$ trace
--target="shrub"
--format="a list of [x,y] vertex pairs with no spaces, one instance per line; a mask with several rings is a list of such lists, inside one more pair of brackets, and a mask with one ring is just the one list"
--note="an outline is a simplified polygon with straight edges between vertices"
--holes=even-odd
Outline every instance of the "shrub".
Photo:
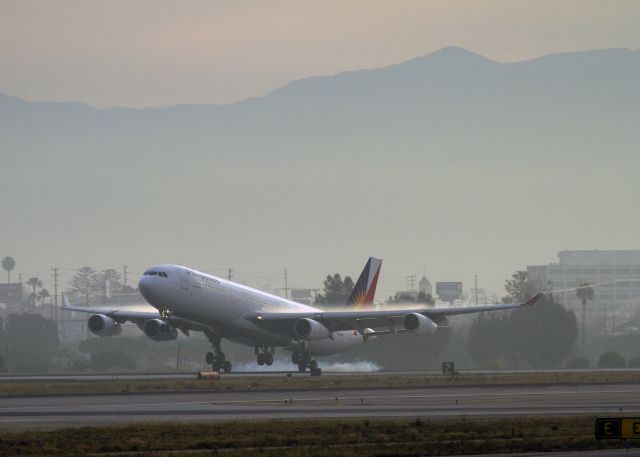
[[589,368],[589,362],[587,358],[582,356],[578,356],[570,359],[566,362],[565,367],[571,369],[582,369]]
[[628,365],[626,365],[630,368],[640,368],[640,357],[637,356],[630,359],[629,358]]
[[611,351],[607,351],[602,354],[599,358],[597,364],[599,368],[625,368],[626,364],[625,358],[620,354],[616,352]]

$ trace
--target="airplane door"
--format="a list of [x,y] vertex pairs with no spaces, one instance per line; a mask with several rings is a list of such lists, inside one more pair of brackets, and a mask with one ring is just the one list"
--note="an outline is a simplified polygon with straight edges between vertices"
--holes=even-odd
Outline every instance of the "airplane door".
[[189,291],[190,287],[190,276],[189,272],[185,271],[182,272],[181,285],[181,289],[187,291]]

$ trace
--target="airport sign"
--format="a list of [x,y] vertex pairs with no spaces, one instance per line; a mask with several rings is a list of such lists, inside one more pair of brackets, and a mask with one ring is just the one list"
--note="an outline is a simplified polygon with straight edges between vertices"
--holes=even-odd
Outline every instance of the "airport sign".
[[595,433],[598,440],[605,439],[640,439],[640,417],[630,418],[617,417],[615,418],[597,418],[596,421]]

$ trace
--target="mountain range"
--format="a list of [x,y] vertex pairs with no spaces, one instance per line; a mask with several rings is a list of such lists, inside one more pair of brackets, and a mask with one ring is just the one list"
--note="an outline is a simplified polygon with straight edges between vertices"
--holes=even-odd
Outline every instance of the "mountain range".
[[[459,48],[447,48],[397,65],[296,80],[266,95],[227,105],[182,105],[147,109],[121,108],[97,109],[83,103],[31,102],[0,93],[0,179],[5,190],[0,210],[6,217],[0,247],[24,246],[25,256],[36,258],[39,252],[76,266],[97,257],[111,263],[128,256],[145,266],[150,258],[189,261],[205,266],[228,262],[255,264],[255,259],[280,255],[283,262],[292,262],[300,255],[334,257],[345,266],[380,252],[421,265],[427,257],[438,263],[471,253],[479,260],[492,255],[505,267],[487,275],[495,282],[517,263],[514,250],[533,257],[543,248],[545,260],[558,248],[592,245],[609,224],[639,229],[632,195],[638,195],[637,175],[640,139],[640,51],[611,49],[549,55],[521,62],[499,63]],[[436,271],[443,276],[459,274],[455,263]],[[627,243],[636,238],[624,232],[616,242]],[[522,236],[537,240],[522,247]],[[533,215],[539,215],[545,222],[531,223]],[[523,224],[515,235],[512,226]]]

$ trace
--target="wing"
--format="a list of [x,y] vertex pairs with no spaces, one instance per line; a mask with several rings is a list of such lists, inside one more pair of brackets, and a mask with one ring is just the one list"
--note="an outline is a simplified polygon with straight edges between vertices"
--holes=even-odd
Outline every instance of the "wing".
[[108,316],[121,323],[128,321],[136,323],[150,319],[160,319],[161,317],[158,311],[129,311],[113,310],[102,308],[88,308],[73,306],[70,303],[66,295],[63,295],[63,304],[62,309],[68,311],[81,312],[93,314],[100,314]]
[[408,314],[419,313],[438,323],[446,322],[448,316],[505,310],[515,309],[534,305],[544,294],[540,293],[525,303],[517,304],[501,304],[464,307],[405,309],[359,311],[302,312],[296,313],[253,312],[244,317],[266,330],[293,335],[293,326],[298,319],[305,318],[316,320],[332,331],[359,329],[362,333],[367,328],[387,329],[366,334],[381,334],[401,332],[405,328],[396,328]]
[[[66,295],[63,295],[63,303],[62,310],[106,315],[121,324],[128,321],[136,324],[141,329],[145,322],[150,319],[163,319],[158,311],[140,311],[118,310],[99,308],[89,308],[79,307],[71,305]],[[173,326],[179,329],[188,336],[189,330],[215,333],[213,329],[203,324],[174,316],[170,316],[167,320]]]

